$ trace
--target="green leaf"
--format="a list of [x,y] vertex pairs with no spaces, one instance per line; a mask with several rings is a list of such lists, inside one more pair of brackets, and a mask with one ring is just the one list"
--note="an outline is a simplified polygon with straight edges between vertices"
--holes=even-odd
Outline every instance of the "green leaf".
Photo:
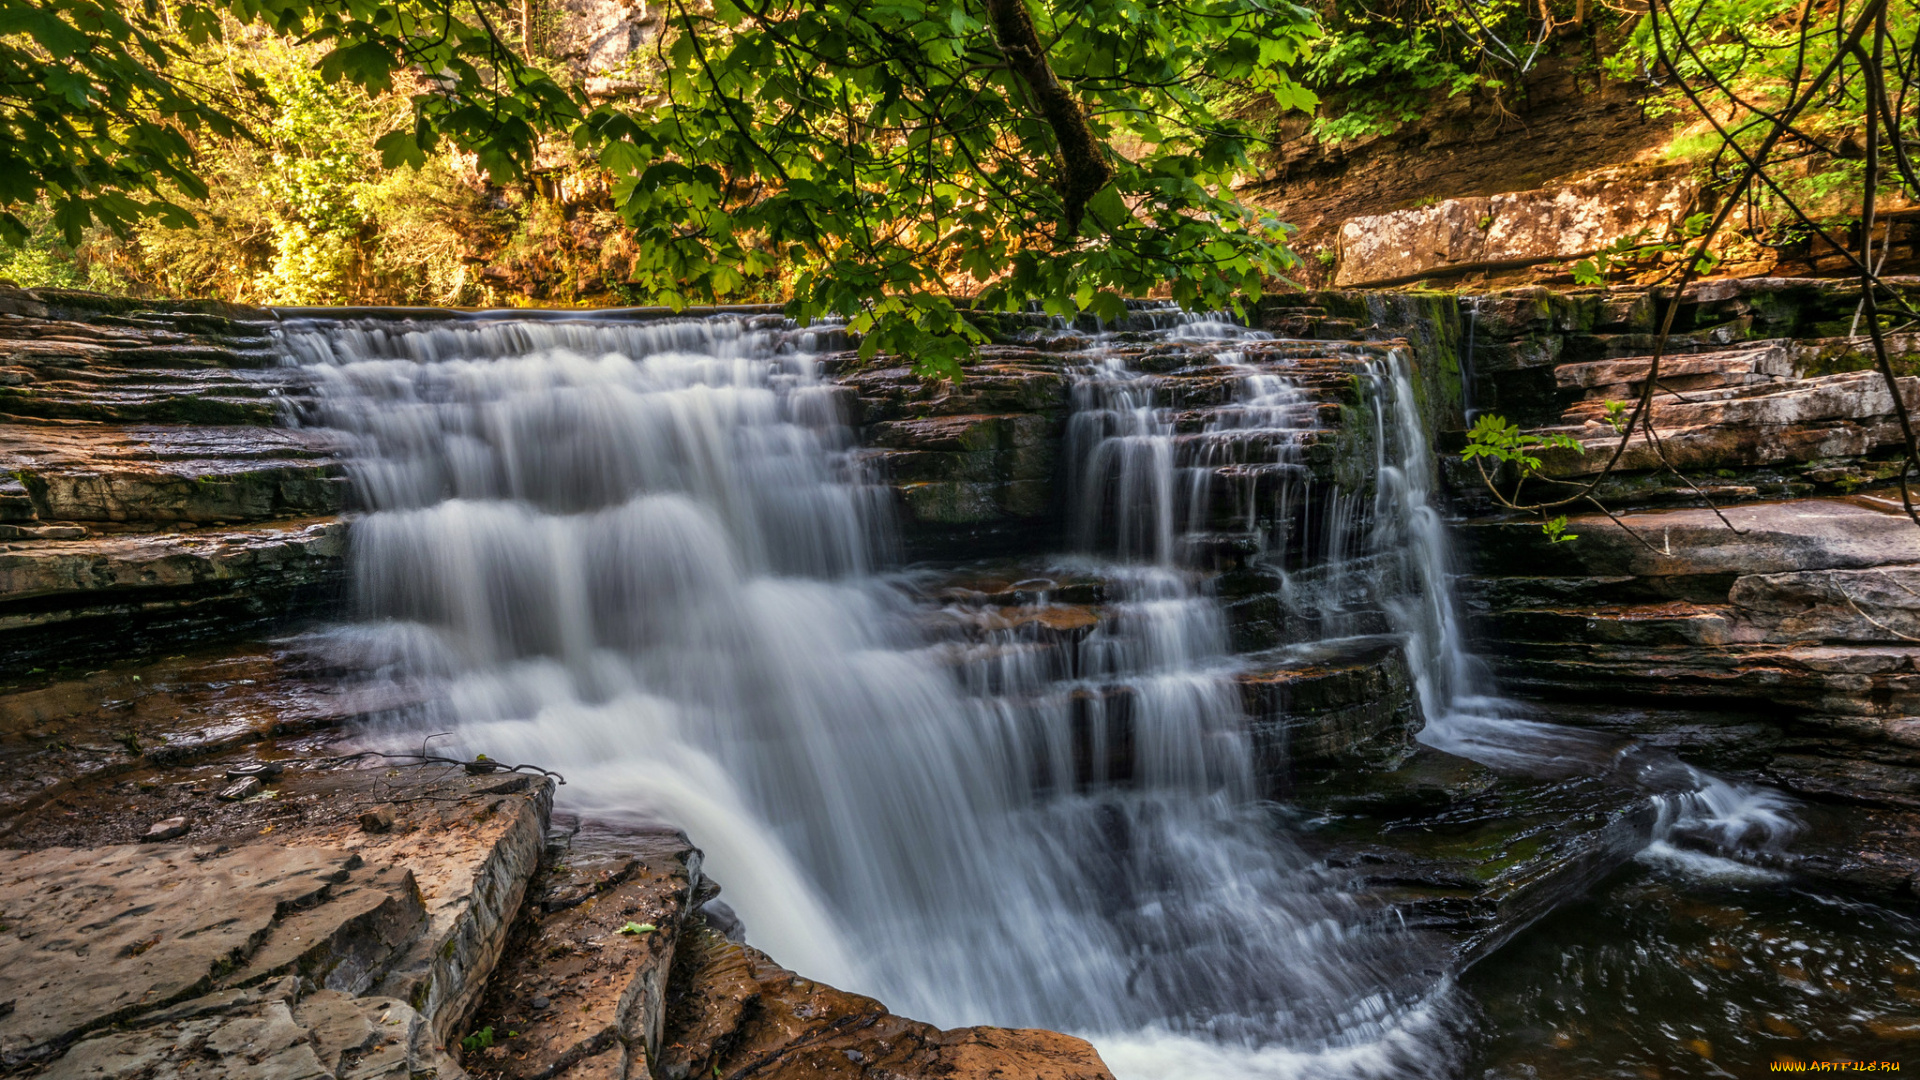
[[1132,219],[1121,193],[1111,184],[1102,188],[1088,201],[1087,208],[1089,214],[1102,229],[1110,232],[1118,229]]
[[652,923],[637,923],[629,921],[615,932],[619,934],[633,936],[637,936],[654,932],[657,928]]
[[380,152],[382,167],[390,169],[404,165],[416,169],[423,167],[427,161],[413,131],[395,131],[382,136],[375,141],[374,148]]

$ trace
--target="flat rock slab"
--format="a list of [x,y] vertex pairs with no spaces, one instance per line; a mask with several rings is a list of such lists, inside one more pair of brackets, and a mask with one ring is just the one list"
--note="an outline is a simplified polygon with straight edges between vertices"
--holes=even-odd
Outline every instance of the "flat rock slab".
[[[0,685],[0,834],[11,847],[89,847],[139,840],[153,823],[185,815],[190,832],[204,825],[199,813],[210,796],[193,794],[194,787],[212,788],[225,771],[180,772],[182,764],[232,753],[275,737],[300,736],[337,728],[353,720],[413,703],[386,688],[342,685],[299,652],[280,646],[247,644],[202,648],[154,661],[127,660]],[[42,816],[25,813],[83,784],[121,776],[113,804],[93,807],[85,816],[65,806]]]
[[290,977],[257,990],[210,995],[142,1019],[129,1026],[84,1039],[38,1074],[48,1080],[211,1080],[221,1078],[256,1080],[411,1080],[418,1077],[457,1077],[457,1069],[434,1044],[429,1027],[418,1013],[403,1002],[388,998],[357,998],[335,991],[301,992],[299,980]]
[[[246,761],[218,762],[162,774],[172,781],[137,794],[137,782],[81,784],[57,798],[53,810],[25,815],[9,840],[31,849],[0,852],[0,987],[12,1009],[0,1008],[0,1068],[61,1057],[69,1046],[108,1055],[78,1075],[150,1075],[111,1064],[129,1055],[147,1060],[156,1075],[360,1075],[334,1055],[288,1048],[315,1045],[317,1027],[292,1002],[278,1012],[260,1001],[218,1023],[168,1027],[156,1018],[168,1010],[295,976],[294,995],[325,991],[392,999],[424,1026],[423,1045],[440,1049],[474,1004],[496,966],[540,855],[553,788],[550,779],[522,774],[469,775],[457,767],[343,767],[327,758],[262,772],[266,789],[243,802],[218,802],[213,793]],[[83,848],[88,832],[120,834],[129,796],[151,798],[185,810],[189,833],[173,840]],[[267,1041],[238,1054],[267,1072],[212,1066],[164,1048],[214,1039],[216,1027],[248,1047],[254,1033]],[[142,1032],[107,1049],[79,1037],[109,1028]],[[368,834],[357,819],[376,807],[393,821],[388,832]],[[37,844],[49,826],[70,844]]]
[[1915,527],[1895,508],[1879,508],[1844,499],[1809,499],[1725,507],[1724,514],[1740,534],[1733,533],[1708,509],[1621,513],[1620,522],[1653,545],[1652,551],[1597,514],[1569,516],[1569,530],[1580,534],[1576,544],[1548,545],[1535,522],[1480,524],[1465,530],[1475,572],[1489,576],[1534,575],[1552,577],[1623,575],[1661,577],[1725,574],[1733,576],[1894,565],[1912,561]]
[[1281,650],[1251,658],[1252,666],[1235,677],[1249,718],[1250,731],[1263,777],[1284,777],[1299,765],[1392,766],[1404,760],[1424,722],[1402,648],[1397,639],[1370,637]]
[[[424,915],[409,875],[371,872],[355,854],[327,848],[286,848],[265,845],[196,854],[179,846],[126,845],[91,850],[55,849],[0,854],[0,964],[14,993],[11,1010],[0,1016],[0,1060],[21,1060],[43,1055],[82,1032],[200,993],[235,971],[264,974],[294,968],[319,945],[342,937],[347,924],[364,922],[373,942],[339,941],[339,951],[371,953],[362,962],[380,963]],[[356,873],[378,884],[372,889],[351,889]]]
[[470,1027],[491,1032],[496,1043],[465,1054],[465,1065],[476,1077],[515,1080],[555,1077],[647,1077],[647,1061],[661,1050],[670,972],[682,926],[699,898],[716,892],[710,884],[700,891],[701,853],[679,831],[664,827],[622,836],[610,857],[568,853],[538,879],[539,903],[528,905],[508,952]]
[[1616,778],[1585,775],[1531,777],[1517,772],[1497,771],[1423,745],[1405,765],[1391,772],[1340,771],[1296,790],[1297,805],[1323,815],[1302,834],[1303,842],[1335,868],[1352,874],[1350,887],[1395,911],[1399,922],[1444,944],[1442,966],[1456,972],[1476,963],[1568,898],[1587,890],[1643,848],[1650,838],[1658,810],[1649,792]]

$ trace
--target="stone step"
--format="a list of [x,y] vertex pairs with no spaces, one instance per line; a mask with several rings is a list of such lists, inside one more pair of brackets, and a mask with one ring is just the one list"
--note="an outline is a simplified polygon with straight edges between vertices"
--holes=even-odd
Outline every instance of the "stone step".
[[281,404],[306,398],[305,377],[296,369],[275,367],[249,373],[220,368],[162,370],[149,368],[47,371],[0,367],[0,413],[48,419],[74,419],[114,423],[172,422],[271,425],[278,421]]
[[20,482],[40,521],[223,524],[337,513],[345,506],[347,483],[329,435],[301,429],[154,425],[119,427],[73,423],[31,424],[0,424],[0,468]]
[[[1663,441],[1666,461],[1681,469],[1717,469],[1799,463],[1824,459],[1857,457],[1903,444],[1891,396],[1878,372],[1863,371],[1788,382],[1778,381],[1746,388],[1706,391],[1697,396],[1657,398],[1652,420]],[[1559,449],[1541,455],[1549,474],[1562,477],[1582,476],[1601,468],[1611,456],[1619,435],[1600,416],[1600,403],[1580,403],[1567,416],[1586,419],[1582,426],[1534,429],[1542,433],[1561,432],[1573,435],[1586,448],[1584,455]],[[1618,467],[1624,471],[1663,468],[1660,452],[1636,437],[1622,455]],[[1920,378],[1902,377],[1899,382],[1909,410],[1920,411]]]
[[[1789,341],[1770,341],[1735,350],[1661,357],[1659,382],[1663,389],[1685,392],[1792,379],[1794,375],[1794,352]],[[1586,401],[1637,399],[1653,360],[1649,357],[1632,358],[1558,365],[1554,370],[1556,384],[1563,389],[1584,389]]]
[[1236,677],[1250,722],[1256,756],[1264,777],[1287,777],[1302,768],[1341,766],[1394,767],[1410,752],[1412,736],[1424,725],[1399,640],[1391,636],[1327,640],[1248,658],[1250,666]]
[[81,662],[88,657],[133,655],[157,647],[175,647],[209,635],[232,636],[261,631],[334,601],[343,579],[346,525],[333,518],[281,521],[242,528],[220,528],[152,535],[96,535],[81,539],[8,541],[0,552],[0,670],[19,670],[44,664]]

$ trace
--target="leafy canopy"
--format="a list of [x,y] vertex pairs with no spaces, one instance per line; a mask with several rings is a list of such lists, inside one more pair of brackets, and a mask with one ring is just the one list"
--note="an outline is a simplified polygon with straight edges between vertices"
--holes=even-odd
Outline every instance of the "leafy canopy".
[[509,50],[494,30],[487,9],[453,0],[187,0],[0,0],[0,237],[18,245],[30,232],[16,209],[41,202],[51,205],[55,224],[71,245],[95,222],[123,235],[133,223],[153,217],[182,228],[195,223],[178,198],[203,199],[209,194],[198,168],[195,140],[204,135],[231,137],[249,134],[242,117],[249,102],[268,98],[268,87],[255,72],[236,70],[229,81],[213,82],[191,62],[193,49],[247,26],[331,46],[318,67],[323,80],[385,94],[403,69],[426,74],[412,102],[412,125],[379,140],[383,153],[417,163],[444,138],[476,154],[482,166],[500,175],[516,175],[530,163],[539,133],[570,122],[580,115],[573,95]]
[[1049,71],[1081,110],[1108,176],[1076,214],[1070,133],[1044,112],[1046,88],[1015,69],[1019,43],[1003,41],[994,6],[1020,0],[718,0],[710,8],[669,0],[656,108],[603,105],[575,133],[614,176],[613,199],[641,241],[637,283],[669,303],[729,296],[756,275],[780,274],[799,318],[847,312],[866,349],[910,354],[928,371],[950,371],[976,333],[951,298],[972,293],[978,307],[1007,311],[1036,302],[1055,315],[1121,316],[1123,299],[1165,287],[1183,305],[1224,306],[1259,294],[1263,278],[1293,264],[1277,223],[1254,215],[1231,197],[1227,186],[1246,165],[1252,132],[1215,114],[1201,91],[1211,80],[1245,81],[1291,106],[1310,106],[1313,98],[1281,73],[1313,31],[1309,13],[1290,4],[1247,0],[1090,0],[1027,7]]
[[219,86],[187,75],[186,50],[246,25],[329,46],[317,74],[377,94],[414,84],[411,123],[376,140],[385,165],[420,164],[445,143],[471,151],[499,181],[525,174],[543,135],[564,136],[608,171],[613,202],[638,241],[632,291],[674,306],[778,290],[798,319],[844,314],[868,350],[907,354],[927,373],[951,373],[981,335],[966,310],[1015,310],[1035,303],[1055,315],[1121,316],[1125,298],[1165,291],[1185,305],[1223,308],[1259,295],[1263,279],[1295,264],[1282,228],[1231,197],[1257,135],[1212,106],[1207,90],[1229,84],[1287,107],[1312,108],[1314,97],[1287,76],[1316,30],[1307,9],[1273,0],[669,0],[649,72],[655,94],[597,104],[530,65],[494,27],[508,12],[485,0],[0,0],[0,230],[17,243],[29,230],[10,208],[44,201],[71,243],[93,222],[120,231],[147,217],[191,225],[184,203],[207,195],[194,158],[196,137],[242,135],[245,100],[272,92],[256,75]]

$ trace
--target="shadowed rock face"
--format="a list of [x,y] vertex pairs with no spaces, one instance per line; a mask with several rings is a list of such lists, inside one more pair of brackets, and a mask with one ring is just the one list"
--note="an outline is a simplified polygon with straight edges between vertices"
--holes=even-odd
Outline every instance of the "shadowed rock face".
[[282,426],[301,391],[299,371],[280,365],[265,312],[143,311],[97,296],[0,290],[0,487],[0,656],[0,663],[23,668],[145,650],[194,638],[260,631],[331,601],[340,576],[344,531],[332,520],[345,506],[346,482],[326,440]]
[[1607,699],[1742,703],[1777,715],[1788,736],[1765,769],[1790,787],[1809,794],[1920,808],[1920,754],[1909,718],[1920,712],[1920,648],[1916,648],[1916,526],[1884,503],[1805,500],[1726,508],[1736,534],[1705,509],[1621,514],[1621,524],[1651,545],[1651,549],[1598,514],[1569,519],[1580,540],[1550,548],[1529,524],[1488,525],[1470,529],[1482,635],[1501,644],[1489,656],[1507,682],[1541,692]]
[[[1460,507],[1483,517],[1462,530],[1472,622],[1483,652],[1508,689],[1563,700],[1742,711],[1727,724],[1766,729],[1736,766],[1810,796],[1909,808],[1920,806],[1920,766],[1907,729],[1916,708],[1916,529],[1899,510],[1895,478],[1902,439],[1889,390],[1853,333],[1858,294],[1843,282],[1759,278],[1690,286],[1661,361],[1650,414],[1659,445],[1637,434],[1593,493],[1621,522],[1590,512],[1569,514],[1571,543],[1548,545],[1534,522],[1501,517],[1473,466],[1441,454]],[[1570,434],[1585,450],[1544,453],[1547,475],[1579,483],[1599,472],[1620,448],[1617,420],[1646,390],[1662,305],[1623,290],[1560,294],[1522,288],[1464,300],[1460,359],[1471,409],[1505,417],[1538,434]],[[1707,759],[1723,760],[1719,724],[1650,719],[1643,736]],[[1896,334],[1891,342],[1903,397],[1920,404],[1912,369],[1916,341]],[[1725,522],[1704,506],[1707,498],[1725,509]],[[1535,480],[1530,494],[1557,490]]]

